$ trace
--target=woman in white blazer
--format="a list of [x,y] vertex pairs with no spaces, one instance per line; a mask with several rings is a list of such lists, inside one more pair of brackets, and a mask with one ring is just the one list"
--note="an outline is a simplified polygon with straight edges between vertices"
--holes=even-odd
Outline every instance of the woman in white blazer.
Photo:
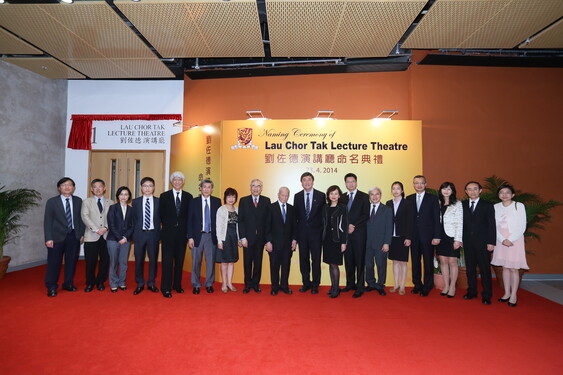
[[462,240],[463,228],[463,210],[461,201],[457,200],[455,185],[450,182],[444,182],[439,189],[440,215],[440,220],[442,225],[441,232],[441,240],[436,249],[440,262],[441,271],[444,279],[445,285],[441,293],[442,296],[448,296],[448,298],[454,298],[456,290],[456,283],[458,275],[458,259],[460,256],[460,249]]
[[238,209],[233,205],[237,202],[238,194],[236,190],[232,188],[227,188],[224,193],[224,205],[217,210],[216,225],[217,238],[218,242],[216,256],[216,262],[221,264],[222,290],[225,294],[230,290],[235,293],[237,290],[232,284],[234,265],[239,259],[238,249],[240,245],[238,230]]

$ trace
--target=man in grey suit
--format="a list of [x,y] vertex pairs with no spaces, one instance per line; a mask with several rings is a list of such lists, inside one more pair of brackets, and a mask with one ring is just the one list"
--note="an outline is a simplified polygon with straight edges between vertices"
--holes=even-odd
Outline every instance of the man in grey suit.
[[58,282],[63,256],[65,260],[63,289],[72,292],[77,290],[74,284],[74,276],[80,249],[80,245],[83,241],[85,228],[80,215],[82,202],[81,198],[73,196],[75,189],[75,183],[70,177],[64,177],[56,183],[60,195],[49,199],[46,204],[44,219],[44,227],[45,243],[48,250],[45,284],[48,297],[57,297]]
[[[365,289],[368,291],[376,290],[380,295],[385,296],[386,292],[384,291],[387,269],[387,257],[392,238],[393,230],[393,210],[389,207],[381,203],[381,189],[377,187],[373,187],[369,192],[370,202],[370,215],[367,224],[366,266],[366,281],[369,286]],[[374,258],[378,276],[376,281],[374,271]]]

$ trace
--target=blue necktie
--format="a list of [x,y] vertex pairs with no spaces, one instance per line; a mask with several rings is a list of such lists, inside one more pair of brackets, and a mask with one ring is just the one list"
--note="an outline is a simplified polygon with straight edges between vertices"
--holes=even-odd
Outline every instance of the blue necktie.
[[354,193],[352,191],[349,195],[349,200],[347,206],[347,210],[350,211],[353,201],[353,197]]
[[286,215],[285,204],[282,204],[282,214],[284,225],[286,222]]
[[305,209],[306,213],[306,218],[308,219],[310,215],[310,203],[309,194],[311,193],[306,193],[306,205]]
[[70,198],[66,198],[65,210],[65,214],[67,223],[67,233],[70,233],[73,229],[72,216],[70,206]]
[[144,224],[144,228],[145,230],[149,230],[150,228],[150,222],[151,210],[150,205],[149,198],[146,199],[145,207]]
[[204,231],[207,232],[211,232],[210,213],[210,209],[206,198],[205,200],[205,206],[204,213],[205,211],[204,224]]

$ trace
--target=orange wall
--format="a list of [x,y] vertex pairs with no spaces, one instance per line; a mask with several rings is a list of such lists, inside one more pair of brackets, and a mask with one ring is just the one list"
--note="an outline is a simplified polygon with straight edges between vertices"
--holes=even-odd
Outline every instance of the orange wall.
[[[413,64],[407,72],[369,73],[244,78],[185,81],[184,117],[187,123],[204,124],[222,120],[244,119],[246,110],[262,110],[265,116],[274,119],[296,119],[313,117],[317,110],[333,110],[337,119],[366,119],[374,117],[382,110],[396,109],[400,111],[396,119],[423,120],[423,167],[430,186],[436,188],[445,180],[453,181],[458,188],[458,197],[466,181],[473,179],[481,181],[494,173],[509,180],[519,189],[539,194],[546,198],[563,199],[559,194],[563,179],[561,171],[563,157],[561,104],[563,100],[563,69],[456,67],[423,66]],[[557,231],[563,229],[563,207],[553,210],[553,221],[541,232],[542,241],[527,244],[536,253],[527,257],[532,274],[563,274],[563,255]]]

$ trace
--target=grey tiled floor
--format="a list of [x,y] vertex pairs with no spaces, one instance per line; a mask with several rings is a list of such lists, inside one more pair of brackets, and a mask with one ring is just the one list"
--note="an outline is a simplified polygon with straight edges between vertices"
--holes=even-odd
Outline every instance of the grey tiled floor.
[[521,288],[553,301],[563,305],[563,280],[528,280],[524,279],[521,284]]

